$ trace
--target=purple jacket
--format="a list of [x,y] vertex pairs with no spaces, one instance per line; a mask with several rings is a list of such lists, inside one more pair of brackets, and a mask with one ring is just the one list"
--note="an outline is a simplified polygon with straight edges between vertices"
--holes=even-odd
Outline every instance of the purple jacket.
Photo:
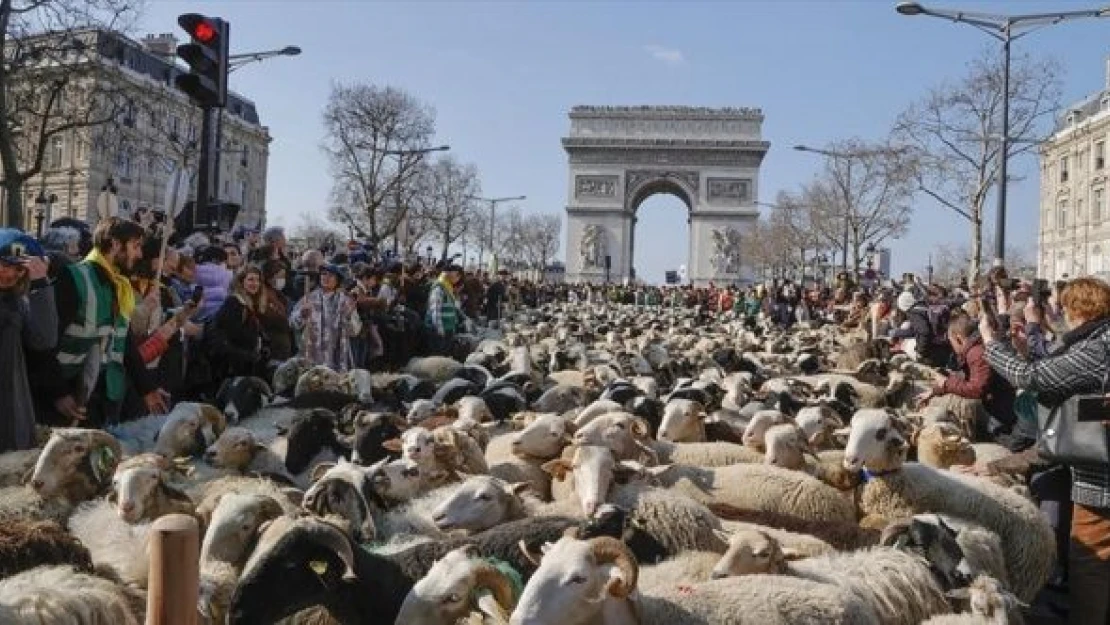
[[203,298],[197,319],[205,320],[211,318],[220,309],[228,295],[230,285],[232,278],[232,272],[220,265],[208,263],[196,266],[195,277],[196,284],[204,288]]

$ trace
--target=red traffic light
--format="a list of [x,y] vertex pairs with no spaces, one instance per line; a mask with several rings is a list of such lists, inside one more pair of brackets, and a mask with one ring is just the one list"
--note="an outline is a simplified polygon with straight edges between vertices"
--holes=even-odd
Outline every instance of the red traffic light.
[[193,38],[202,43],[207,44],[214,40],[218,34],[216,29],[207,21],[200,21],[193,29],[191,33]]

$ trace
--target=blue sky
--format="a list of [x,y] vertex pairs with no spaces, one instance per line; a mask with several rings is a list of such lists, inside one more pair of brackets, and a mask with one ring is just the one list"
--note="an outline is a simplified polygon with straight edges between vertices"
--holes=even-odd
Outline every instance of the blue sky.
[[[559,140],[568,130],[567,109],[576,104],[667,104],[760,107],[765,112],[764,138],[773,144],[761,171],[760,200],[771,201],[779,190],[794,190],[822,167],[819,159],[789,149],[796,143],[819,145],[852,135],[874,140],[885,135],[897,114],[934,84],[961,75],[966,62],[994,41],[970,27],[930,18],[899,16],[889,1],[585,2],[411,2],[226,0],[219,2],[151,1],[139,32],[178,32],[175,15],[192,10],[222,16],[231,21],[233,53],[299,44],[304,54],[248,66],[233,74],[232,87],[256,101],[263,121],[273,134],[267,200],[270,222],[294,227],[303,212],[324,213],[330,182],[319,145],[322,134],[321,113],[332,81],[365,81],[404,88],[437,109],[438,140],[451,145],[454,156],[478,165],[487,196],[527,195],[524,211],[563,211],[566,204],[566,162]],[[1104,86],[1106,58],[1110,51],[1109,19],[1064,23],[1021,39],[1014,50],[1056,57],[1065,65],[1065,102],[1076,100]],[[685,208],[675,197],[655,196],[641,207],[636,249],[639,274],[652,281],[686,260]],[[894,244],[894,272],[919,270],[936,244],[966,240],[968,227],[962,219],[920,197],[909,237]],[[1010,167],[1025,180],[1010,185],[1009,241],[1035,248],[1037,187],[1034,157],[1029,155]],[[963,2],[939,6],[998,12],[1034,12],[1098,6],[1097,2],[1033,1]]]

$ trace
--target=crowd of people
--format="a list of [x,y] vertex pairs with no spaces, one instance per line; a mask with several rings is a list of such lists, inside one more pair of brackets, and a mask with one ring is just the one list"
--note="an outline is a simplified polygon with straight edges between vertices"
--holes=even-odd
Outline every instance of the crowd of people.
[[468,272],[452,262],[404,264],[374,257],[354,241],[342,251],[290,250],[281,228],[241,232],[226,238],[196,234],[168,247],[156,228],[121,218],[108,218],[89,230],[64,226],[51,228],[39,239],[17,230],[0,231],[0,452],[34,447],[36,425],[98,427],[168,410],[179,401],[211,401],[223,379],[254,374],[269,379],[275,365],[295,355],[337,371],[394,369],[418,354],[457,355],[456,336],[478,324],[496,324],[508,309],[553,301],[611,303],[650,307],[699,307],[708,312],[731,313],[751,324],[830,324],[865,335],[880,358],[899,351],[936,369],[929,390],[918,397],[919,407],[937,406],[975,416],[966,434],[971,440],[998,442],[1013,452],[1003,467],[988,463],[963,469],[980,474],[1024,473],[1034,496],[1054,518],[1061,561],[1058,582],[1071,586],[1072,606],[1101,624],[1110,608],[1110,464],[1066,466],[1049,462],[1038,452],[1044,414],[1076,394],[1106,392],[1110,378],[1110,285],[1090,277],[1055,283],[1011,279],[998,267],[979,284],[936,285],[907,274],[902,281],[859,285],[844,274],[829,288],[778,280],[747,287],[535,284],[498,273]]

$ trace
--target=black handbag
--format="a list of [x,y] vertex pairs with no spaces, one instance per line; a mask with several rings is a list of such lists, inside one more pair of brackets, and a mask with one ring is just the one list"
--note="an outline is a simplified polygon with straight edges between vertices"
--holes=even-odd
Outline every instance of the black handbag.
[[1110,385],[1110,369],[1103,380],[1102,393],[1076,395],[1050,409],[1040,406],[1038,410],[1039,447],[1038,452],[1041,457],[1050,462],[1076,466],[1107,466],[1110,462],[1110,446],[1107,441],[1110,436],[1110,400],[1107,396],[1107,390]]

